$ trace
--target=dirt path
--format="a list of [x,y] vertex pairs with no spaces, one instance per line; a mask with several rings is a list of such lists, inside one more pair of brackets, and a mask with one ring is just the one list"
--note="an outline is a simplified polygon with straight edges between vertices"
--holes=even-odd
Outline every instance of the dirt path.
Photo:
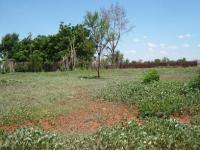
[[33,127],[38,126],[46,130],[55,131],[75,133],[90,133],[96,131],[98,128],[108,126],[119,123],[126,120],[134,120],[139,123],[140,122],[138,118],[138,112],[137,108],[133,106],[129,106],[123,103],[117,103],[104,101],[96,100],[95,101],[90,99],[90,95],[86,89],[78,87],[80,88],[76,88],[76,92],[74,96],[74,99],[79,100],[84,100],[85,102],[85,106],[77,111],[72,112],[67,115],[68,116],[60,115],[55,118],[51,120],[47,119],[42,119],[36,122],[37,121],[28,121],[22,126],[13,125],[11,126],[0,126],[0,129],[9,130],[14,130],[18,128],[27,126],[29,127]]

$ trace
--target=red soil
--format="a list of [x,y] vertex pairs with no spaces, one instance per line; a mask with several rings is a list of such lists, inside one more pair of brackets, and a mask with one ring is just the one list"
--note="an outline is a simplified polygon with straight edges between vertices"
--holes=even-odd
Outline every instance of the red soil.
[[182,123],[190,123],[190,122],[192,118],[192,116],[187,114],[181,115],[174,114],[172,117],[174,119]]
[[5,126],[0,126],[0,129],[11,131],[18,129],[16,128],[27,127],[34,127],[38,126],[43,128],[43,129],[52,131],[71,132],[75,132],[82,133],[93,132],[97,130],[97,129],[101,127],[110,126],[114,124],[119,123],[125,120],[134,120],[138,122],[139,124],[139,119],[137,118],[138,114],[137,108],[132,106],[132,108],[122,103],[117,103],[98,101],[88,101],[87,103],[87,107],[83,108],[78,111],[72,112],[67,115],[67,117],[61,115],[54,119],[50,120],[46,119],[42,119],[36,122],[37,121],[27,121],[24,125],[18,126],[19,125]]

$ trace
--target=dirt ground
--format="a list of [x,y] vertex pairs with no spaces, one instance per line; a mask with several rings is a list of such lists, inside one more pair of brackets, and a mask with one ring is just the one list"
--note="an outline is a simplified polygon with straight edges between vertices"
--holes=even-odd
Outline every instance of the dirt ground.
[[[91,100],[91,96],[88,91],[83,88],[79,87],[77,87],[74,95],[74,99],[77,100],[84,100],[85,106],[81,108],[78,110],[70,112],[67,116],[63,115],[63,114],[56,117],[52,119],[41,119],[36,121],[30,120],[26,121],[23,125],[0,126],[0,130],[1,129],[9,131],[13,131],[17,129],[17,128],[26,127],[40,127],[46,130],[53,131],[67,132],[74,133],[90,133],[95,131],[99,128],[113,125],[119,123],[123,121],[134,120],[139,123],[141,122],[138,118],[138,111],[136,107],[134,106],[130,106],[126,104],[122,103],[118,103],[110,102],[99,100]],[[62,105],[64,104],[59,104]]]

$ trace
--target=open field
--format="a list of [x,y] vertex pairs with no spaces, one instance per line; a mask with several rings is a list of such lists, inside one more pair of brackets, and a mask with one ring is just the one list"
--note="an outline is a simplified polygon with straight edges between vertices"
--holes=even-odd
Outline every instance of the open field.
[[[91,70],[77,70],[69,72],[57,72],[47,73],[43,72],[39,73],[18,73],[0,74],[0,129],[3,132],[7,132],[14,131],[18,128],[23,127],[38,127],[43,129],[46,131],[62,133],[65,136],[84,135],[89,135],[96,132],[101,127],[107,127],[132,120],[138,124],[142,124],[145,126],[148,121],[145,117],[153,117],[150,115],[156,116],[157,111],[168,112],[165,114],[158,114],[157,117],[161,116],[163,118],[174,118],[182,123],[190,123],[193,116],[191,115],[199,115],[199,94],[189,94],[182,97],[176,93],[172,93],[168,90],[164,90],[164,92],[169,93],[168,99],[171,99],[173,95],[185,99],[189,98],[190,100],[195,99],[192,104],[187,104],[195,107],[194,108],[195,112],[191,114],[191,111],[184,111],[179,115],[173,113],[175,112],[179,113],[179,109],[175,107],[169,109],[165,109],[165,105],[170,105],[175,101],[163,104],[162,108],[158,109],[156,105],[147,106],[146,102],[150,96],[147,89],[147,94],[135,91],[130,95],[127,94],[123,95],[127,90],[127,86],[130,90],[135,83],[141,83],[144,73],[149,69],[124,69],[102,70],[100,79],[95,78],[96,72]],[[157,90],[157,95],[155,94],[156,99],[160,98],[158,93],[162,91],[161,87],[175,90],[185,84],[198,75],[198,67],[193,67],[189,68],[157,68],[156,70],[160,73],[161,83],[160,87],[152,87],[148,90],[154,94],[151,90]],[[112,86],[114,82],[122,83],[122,89],[113,87]],[[199,131],[194,130],[187,127],[188,132],[193,136],[193,132],[198,135]],[[177,85],[173,85],[174,88],[169,85],[165,85],[165,82],[178,82]],[[108,128],[105,133],[110,132],[115,136],[113,132],[116,128]],[[133,126],[134,130],[140,130],[142,133],[142,127]],[[108,95],[104,90],[110,86],[111,90],[105,90],[110,93]],[[120,135],[122,131],[122,127],[116,127],[120,132]],[[86,145],[91,142],[91,139],[85,141]],[[94,138],[98,138],[102,134],[101,132]],[[149,132],[148,127],[144,127],[147,133]],[[200,146],[197,140],[194,145]],[[148,113],[142,114],[148,109]],[[163,121],[157,121],[158,125]],[[192,99],[191,95],[197,96]],[[141,101],[144,97],[146,101]],[[171,128],[169,132],[174,132]],[[149,121],[151,125],[154,124],[150,121]],[[199,138],[199,135],[198,136],[194,138]],[[152,100],[150,98],[148,102]],[[124,92],[120,95],[118,94]]]

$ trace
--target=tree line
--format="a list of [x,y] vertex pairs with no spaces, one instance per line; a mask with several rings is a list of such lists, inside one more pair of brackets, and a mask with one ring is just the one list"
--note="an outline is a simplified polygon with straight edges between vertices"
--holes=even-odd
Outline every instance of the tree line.
[[108,8],[104,8],[98,11],[92,12],[87,12],[83,20],[82,24],[73,25],[69,24],[67,25],[61,22],[57,33],[53,35],[39,35],[33,39],[31,32],[28,36],[21,40],[19,38],[19,34],[15,33],[9,33],[4,36],[1,41],[0,46],[0,56],[5,63],[7,59],[8,60],[14,60],[19,66],[15,66],[15,70],[20,71],[42,71],[45,64],[49,64],[60,63],[61,69],[65,70],[69,69],[72,70],[76,67],[85,67],[89,66],[93,62],[95,62],[96,67],[99,79],[100,75],[99,69],[100,71],[102,56],[105,60],[105,56],[109,60],[111,64],[118,63],[123,56],[120,52],[116,50],[120,39],[122,35],[129,31],[131,28],[127,28],[128,20],[126,16],[126,13],[123,7],[116,3],[117,4],[113,4]]

